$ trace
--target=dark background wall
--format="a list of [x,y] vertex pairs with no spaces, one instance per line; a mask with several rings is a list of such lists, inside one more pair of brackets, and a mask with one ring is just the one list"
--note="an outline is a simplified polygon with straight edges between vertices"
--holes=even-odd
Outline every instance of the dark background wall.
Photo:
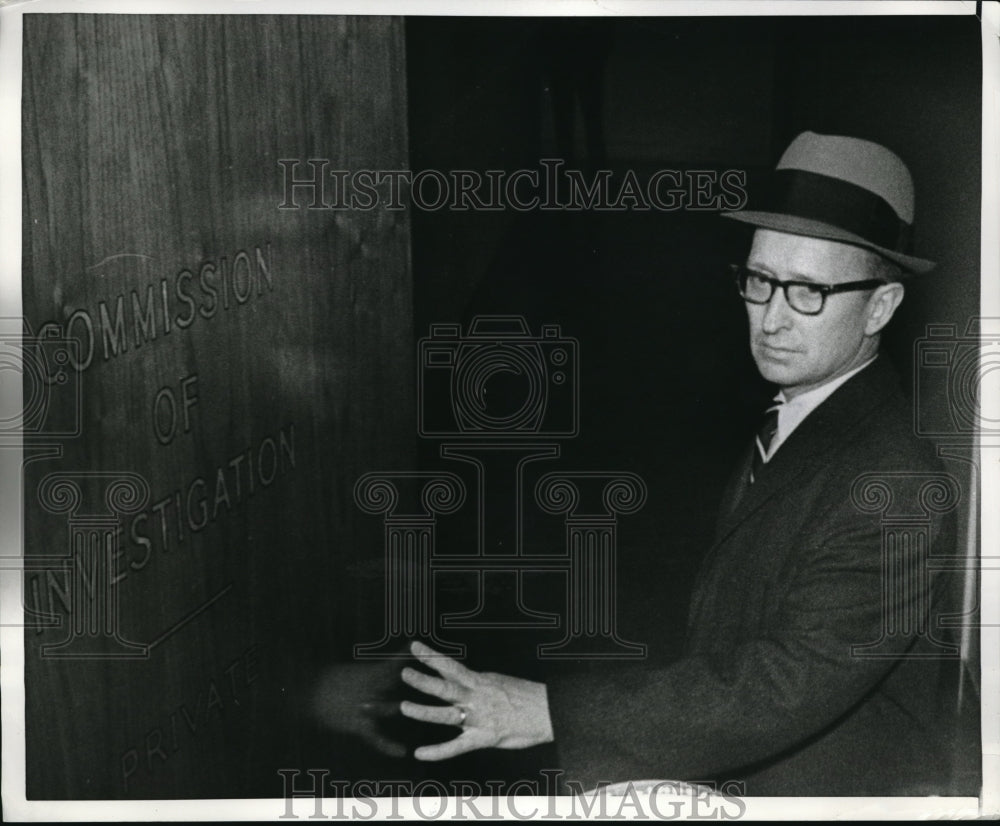
[[[353,734],[331,732],[301,714],[318,668],[351,661],[353,644],[376,639],[385,621],[381,520],[360,514],[351,497],[354,481],[369,470],[464,469],[439,457],[440,440],[416,438],[416,340],[435,322],[468,322],[479,313],[523,314],[534,334],[546,322],[580,343],[581,432],[562,443],[559,463],[537,463],[526,481],[555,468],[636,472],[650,489],[645,507],[619,524],[618,621],[622,637],[647,644],[649,662],[676,657],[693,576],[711,534],[713,508],[729,469],[767,396],[747,352],[744,310],[724,267],[747,254],[750,232],[707,211],[370,211],[282,210],[280,158],[331,158],[331,168],[517,170],[554,157],[586,172],[745,171],[750,188],[803,128],[870,138],[894,148],[912,168],[918,189],[916,252],[940,261],[939,270],[911,286],[885,345],[910,385],[912,341],[931,322],[964,326],[978,309],[980,35],[974,18],[603,19],[115,17],[28,15],[24,51],[24,306],[34,329],[84,311],[97,330],[94,361],[82,374],[84,437],[64,442],[64,456],[28,465],[26,491],[52,470],[131,470],[148,478],[152,497],[132,537],[130,516],[121,539],[121,625],[133,641],[153,641],[205,601],[222,596],[138,662],[67,662],[40,658],[41,645],[60,642],[66,628],[26,631],[29,797],[280,797],[279,767],[328,767],[336,778],[515,779],[556,763],[553,751],[486,752],[437,766],[384,757]],[[449,630],[448,639],[469,644],[469,665],[543,678],[551,668],[621,668],[622,664],[540,662],[535,646],[560,638],[558,629]],[[248,252],[262,290],[182,329],[177,277],[188,268],[192,299],[207,307],[199,276],[204,263],[233,265],[241,249]],[[285,457],[275,482],[238,498],[227,474],[228,504],[217,487],[217,470],[270,437]],[[150,414],[158,391],[197,374],[191,429],[160,445]],[[206,479],[207,528],[163,539],[156,502],[188,491],[196,478]],[[130,299],[166,279],[173,330],[140,343]],[[399,698],[396,663],[345,672],[336,696],[348,715],[362,688]],[[66,520],[30,502],[25,522],[29,555],[66,547]],[[27,608],[66,617],[66,573],[27,574]],[[565,610],[560,574],[526,575],[524,597],[535,610]],[[440,578],[438,614],[475,606],[475,580],[459,573]],[[128,350],[104,358],[100,304],[114,317],[117,296],[123,296]],[[527,514],[526,551],[561,549],[561,521]],[[390,721],[383,730],[410,744],[440,738],[442,732]],[[467,548],[469,522],[460,513],[440,540],[444,552]],[[270,263],[273,289],[260,279],[256,248]],[[294,423],[294,466],[280,450]]]
[[[411,168],[539,169],[539,158],[561,158],[569,168],[613,170],[617,182],[630,169],[643,181],[655,170],[744,170],[751,191],[795,135],[805,129],[877,140],[894,149],[910,167],[917,187],[916,253],[940,262],[934,273],[908,284],[906,298],[883,343],[913,395],[913,344],[929,324],[954,324],[961,335],[978,310],[981,68],[976,18],[803,18],[776,19],[456,20],[408,19]],[[692,580],[711,535],[714,506],[729,471],[772,391],[761,383],[747,351],[745,314],[725,266],[745,259],[752,230],[718,218],[718,210],[465,213],[412,211],[416,333],[425,336],[431,322],[469,320],[481,313],[524,314],[533,330],[552,322],[581,342],[581,430],[579,437],[564,443],[558,467],[635,471],[648,482],[649,499],[645,509],[620,521],[619,621],[623,637],[648,643],[650,661],[667,661],[678,653]],[[472,666],[543,676],[533,644],[558,637],[557,632],[468,633]],[[526,771],[527,756],[492,755],[490,770]],[[557,542],[539,520],[528,540],[539,552]],[[941,387],[923,388],[921,403],[940,408],[949,404]],[[423,442],[420,461],[433,464],[438,444]],[[540,588],[531,607],[558,609]],[[471,759],[451,772],[485,770]],[[607,668],[582,661],[562,668]],[[954,471],[967,480],[968,467],[956,464]],[[537,754],[538,766],[556,758]],[[550,469],[542,462],[528,476]]]

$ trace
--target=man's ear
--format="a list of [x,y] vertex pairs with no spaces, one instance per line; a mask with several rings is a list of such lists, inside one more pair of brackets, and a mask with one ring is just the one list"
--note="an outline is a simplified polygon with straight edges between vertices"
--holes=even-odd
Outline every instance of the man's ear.
[[892,282],[880,286],[875,289],[869,299],[867,308],[868,314],[865,330],[866,335],[871,336],[880,332],[889,322],[897,308],[901,303],[904,297],[905,289],[901,283]]

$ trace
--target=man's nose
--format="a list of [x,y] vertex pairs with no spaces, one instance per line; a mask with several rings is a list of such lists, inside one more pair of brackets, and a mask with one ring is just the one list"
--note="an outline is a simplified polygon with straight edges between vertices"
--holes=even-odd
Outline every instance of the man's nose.
[[762,331],[769,334],[773,334],[790,325],[793,310],[787,303],[784,290],[776,286],[770,300],[766,306],[762,321]]

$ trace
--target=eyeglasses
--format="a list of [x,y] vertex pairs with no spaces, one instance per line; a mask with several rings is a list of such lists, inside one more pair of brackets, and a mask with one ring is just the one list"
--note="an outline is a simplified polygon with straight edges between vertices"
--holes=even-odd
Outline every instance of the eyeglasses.
[[739,293],[746,302],[761,305],[769,303],[776,288],[783,288],[786,301],[793,310],[806,315],[819,315],[824,308],[826,297],[831,294],[872,289],[887,282],[873,279],[834,284],[822,284],[800,281],[781,281],[740,265],[730,265],[730,269],[735,277]]

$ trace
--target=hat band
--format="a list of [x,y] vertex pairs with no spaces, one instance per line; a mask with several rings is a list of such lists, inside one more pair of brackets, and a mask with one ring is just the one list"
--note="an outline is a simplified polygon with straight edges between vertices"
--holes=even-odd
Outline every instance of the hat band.
[[778,169],[773,174],[764,210],[792,215],[833,225],[861,237],[875,246],[901,253],[908,252],[912,239],[912,226],[900,219],[889,203],[878,195],[858,185],[829,176],[798,169]]

